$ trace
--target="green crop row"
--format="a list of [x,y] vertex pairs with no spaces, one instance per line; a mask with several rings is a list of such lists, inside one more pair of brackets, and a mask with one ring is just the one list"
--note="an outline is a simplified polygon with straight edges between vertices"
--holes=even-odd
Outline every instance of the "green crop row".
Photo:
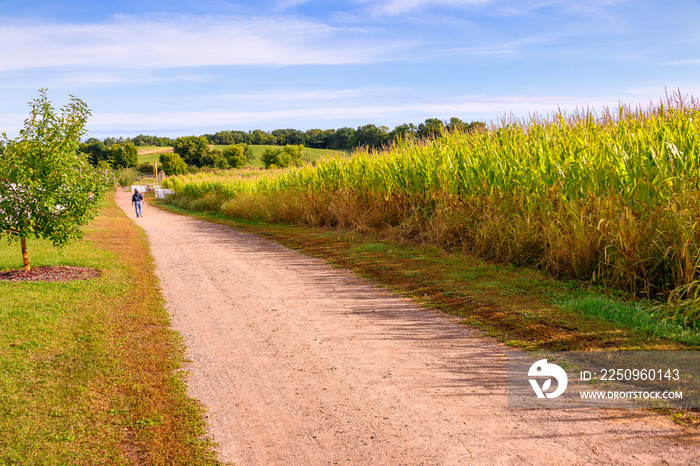
[[491,259],[544,269],[555,276],[591,281],[655,299],[668,298],[678,303],[672,316],[698,326],[700,298],[700,104],[676,99],[645,109],[620,108],[615,112],[557,115],[550,119],[506,122],[485,132],[447,133],[428,141],[404,140],[385,152],[358,152],[351,157],[323,160],[312,166],[247,180],[231,176],[170,178],[167,183],[177,192],[176,200],[197,202],[236,217],[378,231],[400,238],[459,249]]

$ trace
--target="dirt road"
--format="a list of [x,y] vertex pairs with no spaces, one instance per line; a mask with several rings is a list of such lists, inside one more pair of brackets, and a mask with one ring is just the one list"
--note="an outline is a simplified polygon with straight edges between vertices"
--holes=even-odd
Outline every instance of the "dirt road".
[[189,393],[206,405],[211,436],[219,445],[220,460],[241,465],[387,464],[395,465],[600,464],[700,464],[698,440],[666,419],[643,411],[580,410],[520,411],[507,409],[505,347],[447,317],[418,308],[344,271],[249,234],[145,206],[143,218],[135,218],[128,193],[118,193],[118,203],[147,232],[174,329],[184,337],[188,348]]

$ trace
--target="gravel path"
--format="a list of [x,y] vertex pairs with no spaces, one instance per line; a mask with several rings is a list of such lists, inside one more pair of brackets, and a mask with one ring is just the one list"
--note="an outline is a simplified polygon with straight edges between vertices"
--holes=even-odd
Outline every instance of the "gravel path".
[[252,235],[221,226],[144,206],[144,217],[135,218],[129,193],[118,191],[117,203],[146,231],[174,329],[184,337],[188,349],[189,393],[205,405],[211,437],[218,443],[220,460],[242,465],[386,464],[390,465],[607,464],[635,465],[700,464],[698,439],[666,419],[644,411],[583,410],[523,411],[507,409],[505,346],[444,316],[419,308],[376,287],[350,273]]

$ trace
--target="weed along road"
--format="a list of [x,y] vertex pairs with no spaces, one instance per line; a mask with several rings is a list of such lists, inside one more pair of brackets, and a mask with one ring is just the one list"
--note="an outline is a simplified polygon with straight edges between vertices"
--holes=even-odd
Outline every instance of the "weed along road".
[[147,232],[173,328],[183,336],[187,349],[188,392],[205,406],[211,436],[219,445],[219,459],[239,465],[389,464],[393,465],[602,464],[647,465],[700,464],[698,438],[663,416],[642,410],[508,410],[506,391],[506,347],[446,316],[422,309],[388,293],[347,272],[255,236],[226,227],[144,206],[144,217],[136,218],[127,192],[118,191],[118,204]]

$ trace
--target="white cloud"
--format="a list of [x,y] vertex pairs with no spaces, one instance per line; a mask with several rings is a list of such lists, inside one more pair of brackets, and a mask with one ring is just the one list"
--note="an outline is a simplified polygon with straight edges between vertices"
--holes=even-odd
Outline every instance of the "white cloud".
[[13,45],[4,49],[0,70],[28,69],[46,67],[132,68],[136,69],[228,65],[262,65],[277,66],[307,64],[340,64],[373,62],[401,47],[398,43],[388,44],[373,40],[362,28],[340,28],[309,20],[265,17],[248,18],[227,16],[168,16],[146,17],[119,16],[108,22],[85,24],[4,24],[0,26],[0,43]]
[[677,66],[695,66],[700,65],[700,59],[685,59],[683,60],[678,60],[665,62],[661,63],[662,65]]
[[281,11],[296,7],[305,4],[310,0],[278,0],[275,9],[277,11]]
[[216,74],[196,73],[157,73],[150,70],[142,70],[134,71],[133,69],[117,70],[113,69],[105,70],[69,70],[65,72],[56,74],[55,82],[63,85],[90,84],[118,85],[143,84],[169,82],[207,83],[221,80],[221,76]]
[[469,97],[458,99],[440,100],[425,103],[421,108],[428,112],[432,112],[439,117],[447,117],[451,115],[470,114],[478,114],[493,118],[498,118],[511,115],[518,117],[525,117],[536,114],[546,116],[558,111],[572,113],[576,111],[589,109],[600,112],[606,107],[615,108],[619,105],[619,98],[605,97],[549,96],[510,95],[512,96],[488,97]]
[[473,56],[512,56],[520,54],[525,48],[555,42],[554,37],[540,36],[525,37],[506,42],[467,47],[459,47],[437,51],[433,54],[449,53],[447,54],[461,54]]
[[369,97],[373,98],[377,98],[390,92],[394,92],[399,88],[392,88],[381,86],[370,86],[362,88],[326,90],[322,89],[318,90],[305,90],[283,89],[259,93],[226,94],[220,97],[230,100],[254,102],[258,104],[263,103],[267,104],[272,103],[293,102],[304,103],[334,100],[365,98]]
[[421,9],[425,9],[435,6],[448,6],[452,7],[467,6],[479,6],[491,3],[494,0],[385,0],[378,2],[371,0],[363,0],[363,3],[369,3],[372,11],[383,14],[390,15],[397,15]]

